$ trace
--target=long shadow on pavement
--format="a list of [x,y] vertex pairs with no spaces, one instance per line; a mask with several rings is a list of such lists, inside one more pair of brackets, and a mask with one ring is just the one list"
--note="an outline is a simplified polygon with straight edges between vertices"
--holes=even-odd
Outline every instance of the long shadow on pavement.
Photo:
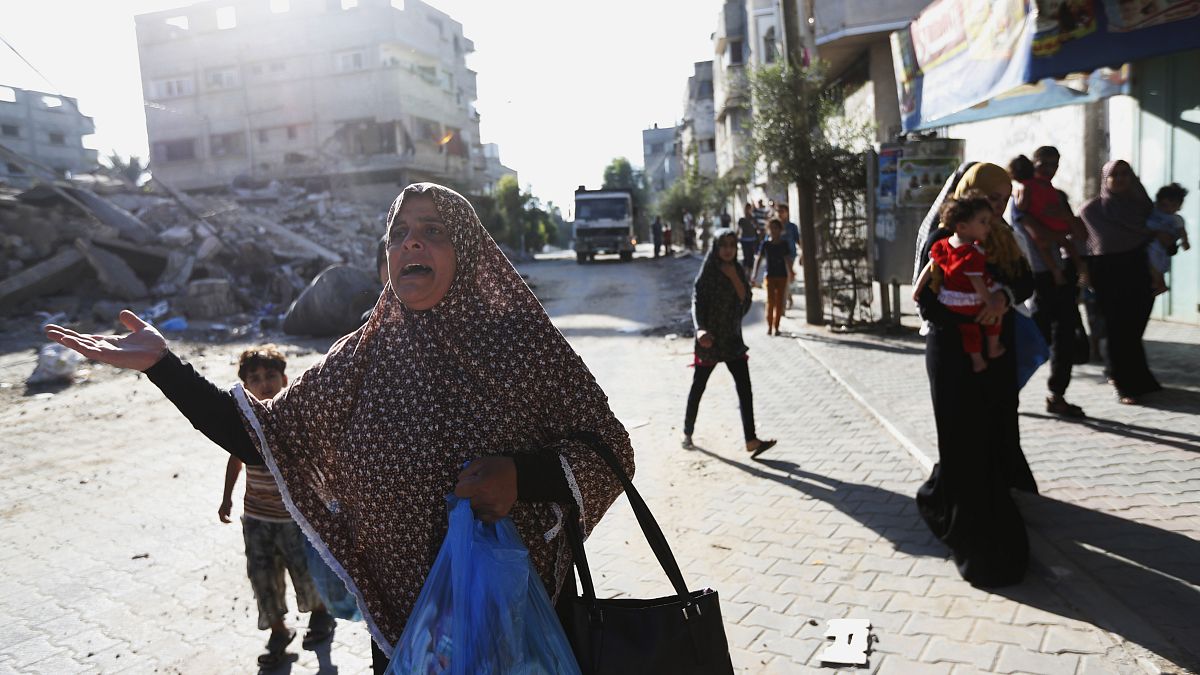
[[1100,432],[1113,434],[1154,444],[1167,446],[1191,452],[1200,452],[1200,435],[1191,434],[1164,429],[1141,426],[1095,417],[1073,418],[1021,411],[1020,415],[1024,417],[1074,424],[1087,427]]
[[[1016,492],[1029,528],[1038,530],[1074,566],[1080,567],[1090,580],[1079,584],[1036,557],[1024,582],[1012,587],[985,590],[1051,613],[1089,623],[1122,636],[1195,671],[1200,661],[1200,645],[1193,639],[1195,618],[1200,616],[1200,543],[1186,536],[1044,497]],[[851,483],[805,471],[793,462],[763,457],[754,461],[766,468],[730,459],[697,446],[696,451],[747,473],[791,487],[809,497],[823,500],[889,540],[898,551],[911,555],[949,558],[949,551],[924,528],[912,496],[869,485]],[[1102,588],[1121,605],[1096,601],[1095,588]]]
[[[828,337],[812,333],[794,333],[789,336],[803,341],[824,343],[839,346],[905,355],[925,354],[924,339],[920,337],[920,342],[902,337],[903,342],[911,342],[912,345],[881,342],[855,339],[844,337]],[[893,341],[896,341],[897,336],[892,335]]]
[[909,555],[948,557],[946,548],[921,526],[915,503],[911,497],[874,486],[850,483],[804,471],[794,463],[780,460],[759,458],[757,463],[775,470],[771,471],[725,457],[696,445],[695,451],[757,477],[768,479],[797,490],[805,495],[828,503],[861,523],[892,543],[896,550]]
[[[1200,668],[1200,648],[1195,623],[1200,616],[1200,542],[1184,535],[1039,495],[1015,493],[1028,528],[1038,532],[1055,549],[1121,605],[1103,613],[1087,612],[1081,618],[1163,655],[1194,671]],[[1094,598],[1087,588],[1074,587],[1069,577],[1060,581],[1058,590],[1085,607]],[[1016,600],[1030,603],[1020,587],[996,591]]]

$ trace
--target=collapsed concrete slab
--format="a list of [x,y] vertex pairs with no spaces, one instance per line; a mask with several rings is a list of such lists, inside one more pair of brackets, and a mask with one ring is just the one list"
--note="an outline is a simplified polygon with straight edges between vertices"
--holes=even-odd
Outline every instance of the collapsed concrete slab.
[[191,319],[212,319],[223,318],[238,313],[241,309],[234,296],[232,286],[228,279],[200,279],[189,283],[183,297],[176,302],[176,307]]
[[148,295],[148,289],[134,271],[122,258],[115,254],[92,245],[92,243],[84,239],[78,239],[74,242],[76,247],[96,273],[103,289],[115,297],[128,300],[143,298]]
[[68,248],[62,250],[57,254],[0,282],[0,307],[8,306],[27,299],[55,293],[76,283],[87,273],[87,264],[83,255],[77,250]]

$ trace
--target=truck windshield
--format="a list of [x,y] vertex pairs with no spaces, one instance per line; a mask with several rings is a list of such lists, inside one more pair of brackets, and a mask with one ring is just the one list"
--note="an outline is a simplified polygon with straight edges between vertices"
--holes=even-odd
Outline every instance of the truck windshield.
[[596,199],[576,200],[576,219],[587,221],[605,219],[619,220],[627,218],[627,200],[623,198],[611,198],[607,199]]

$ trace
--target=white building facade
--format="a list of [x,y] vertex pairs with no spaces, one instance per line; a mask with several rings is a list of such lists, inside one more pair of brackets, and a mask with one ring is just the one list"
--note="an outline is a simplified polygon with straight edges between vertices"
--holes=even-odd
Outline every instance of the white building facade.
[[[81,113],[75,99],[48,93],[0,85],[0,143],[13,152],[61,176],[88,172],[97,168],[97,150],[84,148],[83,138],[95,132],[92,118]],[[19,187],[26,187],[32,184],[32,177],[17,163],[0,158],[0,182]]]
[[475,109],[476,76],[464,60],[475,48],[458,21],[418,0],[211,0],[179,9],[139,15],[136,21],[152,165],[157,176],[182,189],[221,188],[239,175],[257,179],[329,179],[335,184],[400,184],[420,180],[439,180],[468,192],[479,192],[487,182],[488,160],[479,139],[479,116]]

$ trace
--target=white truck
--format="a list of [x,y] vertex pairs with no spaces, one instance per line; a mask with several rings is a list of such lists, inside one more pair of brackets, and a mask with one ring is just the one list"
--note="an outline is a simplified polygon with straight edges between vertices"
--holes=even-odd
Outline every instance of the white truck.
[[634,212],[632,192],[624,189],[610,189],[588,190],[582,185],[575,192],[574,240],[577,260],[580,264],[593,259],[597,253],[617,254],[623,262],[632,260],[637,241],[634,228]]

